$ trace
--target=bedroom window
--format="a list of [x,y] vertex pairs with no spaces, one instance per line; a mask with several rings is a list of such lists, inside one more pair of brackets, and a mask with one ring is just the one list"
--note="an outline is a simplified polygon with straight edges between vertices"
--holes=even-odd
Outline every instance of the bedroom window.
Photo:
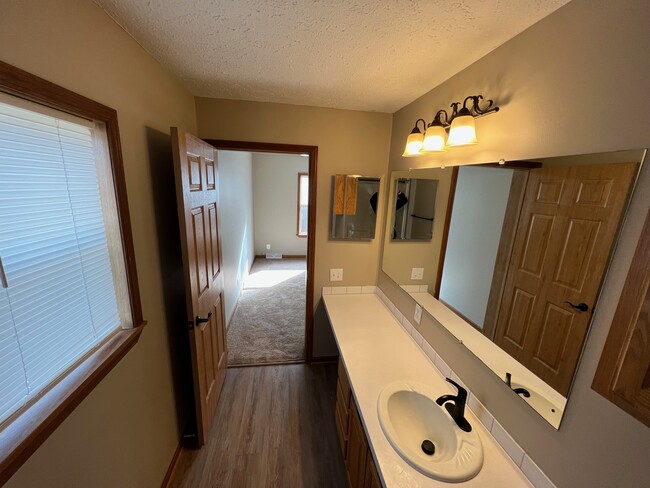
[[298,201],[297,224],[297,237],[307,237],[308,227],[308,213],[309,191],[309,178],[308,173],[298,173]]
[[144,327],[131,229],[117,116],[114,109],[0,61],[0,437],[0,485],[4,484],[77,406],[137,343]]
[[111,170],[104,127],[99,124],[5,95],[0,95],[0,386],[0,423],[41,392],[79,359],[116,331],[133,327]]

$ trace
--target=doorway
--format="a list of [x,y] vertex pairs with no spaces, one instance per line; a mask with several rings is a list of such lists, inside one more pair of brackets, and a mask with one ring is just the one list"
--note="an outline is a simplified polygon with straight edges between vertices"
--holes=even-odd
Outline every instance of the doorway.
[[[317,147],[309,146],[217,140],[205,140],[219,150],[220,210],[223,219],[233,221],[223,227],[224,240],[232,239],[232,245],[224,244],[224,270],[226,285],[226,316],[229,367],[312,362],[314,246]],[[248,189],[240,190],[243,181],[248,181]],[[234,205],[250,206],[245,212]]]

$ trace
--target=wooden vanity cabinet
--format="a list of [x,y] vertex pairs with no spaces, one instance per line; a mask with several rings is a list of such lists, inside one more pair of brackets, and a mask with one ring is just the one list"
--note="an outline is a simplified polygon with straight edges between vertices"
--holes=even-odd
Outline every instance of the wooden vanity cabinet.
[[336,411],[336,423],[342,450],[346,465],[349,484],[350,488],[382,488],[382,486],[371,451],[370,451],[365,433],[354,398],[352,397],[349,381],[341,360],[339,359],[337,388]]
[[336,400],[336,425],[344,459],[347,459],[347,450],[350,410],[351,391],[347,377],[341,360],[339,360],[338,367],[337,393]]

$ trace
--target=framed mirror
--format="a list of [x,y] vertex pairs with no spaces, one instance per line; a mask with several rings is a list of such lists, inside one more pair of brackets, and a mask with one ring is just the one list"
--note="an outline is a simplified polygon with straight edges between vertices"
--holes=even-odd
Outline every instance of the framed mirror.
[[344,175],[338,174],[333,176],[332,210],[330,240],[367,240],[374,239],[376,226],[377,209],[380,186],[380,177],[366,177],[358,175]]
[[[520,397],[555,427],[559,426],[600,292],[645,152],[639,150],[546,158],[527,161],[395,172],[391,176],[391,196],[402,178],[437,180],[433,237],[419,248],[400,250],[393,239],[385,235],[382,270],[435,317],[449,317],[440,322]],[[387,233],[393,231],[395,208],[389,204],[387,219]]]

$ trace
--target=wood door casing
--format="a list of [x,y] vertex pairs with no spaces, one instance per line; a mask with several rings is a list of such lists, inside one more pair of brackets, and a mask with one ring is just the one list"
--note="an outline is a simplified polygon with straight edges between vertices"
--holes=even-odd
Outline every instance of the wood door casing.
[[641,233],[602,354],[592,384],[593,389],[643,423],[650,428],[650,212],[647,212],[644,226]]
[[[221,233],[219,221],[217,152],[215,148],[179,128],[171,128],[176,180],[177,203],[181,237],[192,364],[196,410],[198,445],[203,444],[212,422],[227,370],[227,348],[226,344],[221,242]],[[208,320],[198,324],[198,317]]]
[[[624,163],[532,169],[530,173],[509,266],[494,341],[508,353],[563,395],[567,395],[577,364],[620,220],[638,163]],[[566,303],[587,303],[590,311],[581,313]]]

